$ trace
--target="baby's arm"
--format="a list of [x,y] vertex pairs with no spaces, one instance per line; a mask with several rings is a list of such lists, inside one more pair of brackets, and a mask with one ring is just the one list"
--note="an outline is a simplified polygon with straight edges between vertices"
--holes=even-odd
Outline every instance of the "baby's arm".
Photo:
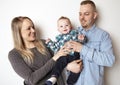
[[72,40],[80,42],[82,44],[86,43],[87,41],[87,37],[85,35],[81,34],[80,34],[78,30],[72,30],[70,34],[71,34],[72,38],[71,36]]
[[55,54],[59,49],[59,47],[57,42],[53,41],[49,38],[48,39],[47,38],[45,42],[48,48],[50,48]]

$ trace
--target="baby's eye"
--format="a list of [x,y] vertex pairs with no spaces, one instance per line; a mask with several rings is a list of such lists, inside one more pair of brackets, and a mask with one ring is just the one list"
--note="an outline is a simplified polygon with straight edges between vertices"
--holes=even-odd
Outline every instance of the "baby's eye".
[[62,27],[64,26],[59,26]]

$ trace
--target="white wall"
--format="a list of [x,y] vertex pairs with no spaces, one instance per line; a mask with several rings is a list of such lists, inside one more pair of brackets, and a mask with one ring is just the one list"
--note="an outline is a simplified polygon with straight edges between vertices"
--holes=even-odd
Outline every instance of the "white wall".
[[[71,20],[74,26],[76,27],[80,25],[79,22],[78,18],[79,6],[81,0],[0,0],[0,44],[0,69],[0,85],[23,85],[22,81],[24,80],[16,74],[12,68],[8,60],[8,52],[13,48],[13,44],[11,30],[10,24],[13,17],[20,16],[22,15],[30,17],[34,22],[37,28],[39,28],[42,32],[42,34],[43,38],[47,38],[48,36],[53,39],[55,39],[53,37],[58,33],[57,31],[56,22],[59,17],[63,15],[69,17]],[[120,27],[118,26],[120,23],[120,9],[119,11],[120,5],[120,0],[94,0],[98,8],[99,14],[100,12],[99,18],[100,16],[98,23],[99,26],[109,32],[111,36],[113,43],[114,50],[116,58],[116,61],[112,68],[106,68],[105,73],[105,85],[120,85],[120,61]]]

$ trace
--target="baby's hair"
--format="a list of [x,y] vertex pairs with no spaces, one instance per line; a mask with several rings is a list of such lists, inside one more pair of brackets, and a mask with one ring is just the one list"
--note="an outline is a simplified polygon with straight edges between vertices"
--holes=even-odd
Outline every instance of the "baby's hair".
[[61,16],[58,20],[57,22],[62,19],[64,19],[68,20],[72,28],[71,20],[67,17],[63,16]]
[[64,16],[61,16],[58,20],[58,21],[62,19],[66,19],[70,22],[71,22],[69,18]]

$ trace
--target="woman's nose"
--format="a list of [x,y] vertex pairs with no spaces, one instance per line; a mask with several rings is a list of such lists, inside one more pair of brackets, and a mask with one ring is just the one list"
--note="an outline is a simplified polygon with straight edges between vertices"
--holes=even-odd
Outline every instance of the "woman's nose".
[[33,28],[30,29],[32,30],[30,31],[35,32],[35,29]]

